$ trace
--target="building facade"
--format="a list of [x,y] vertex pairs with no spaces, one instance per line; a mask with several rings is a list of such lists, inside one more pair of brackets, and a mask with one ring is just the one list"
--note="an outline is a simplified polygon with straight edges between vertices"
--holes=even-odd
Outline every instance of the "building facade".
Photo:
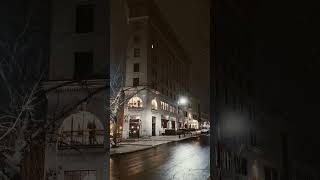
[[[128,10],[129,36],[127,54],[125,80],[125,86],[131,88],[125,93],[128,100],[124,109],[125,119],[123,123],[123,138],[146,136],[155,136],[162,135],[167,130],[175,130],[189,127],[187,119],[193,121],[191,103],[183,104],[179,103],[180,98],[184,97],[190,100],[190,62],[169,24],[167,22],[154,2],[149,0],[127,0]],[[194,128],[198,128],[198,125],[192,121]]]
[[[257,7],[255,2],[247,1],[248,3],[238,4],[234,7],[229,4],[214,4],[224,8],[216,8],[214,18],[212,15],[212,24],[215,24],[215,43],[213,68],[211,72],[211,77],[215,80],[211,89],[212,93],[211,95],[213,102],[210,113],[211,125],[211,131],[217,136],[212,136],[210,146],[211,154],[215,154],[211,162],[211,174],[215,178],[220,175],[223,179],[253,179],[278,180],[282,171],[281,162],[280,126],[276,126],[270,123],[274,116],[270,116],[265,106],[261,106],[257,100],[256,87],[257,89],[256,81],[255,66],[257,58],[256,45],[254,39],[254,28],[253,23]],[[272,122],[280,122],[281,118],[279,121],[272,120]]]
[[54,128],[48,133],[45,151],[45,170],[44,179],[71,180],[97,179],[102,179],[105,174],[104,164],[107,162],[105,150],[105,140],[104,135],[107,130],[108,124],[106,120],[106,105],[109,81],[107,81],[109,74],[108,66],[110,62],[110,58],[117,58],[121,48],[116,38],[122,35],[117,34],[110,39],[109,36],[110,28],[107,22],[111,14],[116,12],[123,16],[113,16],[115,20],[110,19],[115,22],[111,27],[111,33],[120,33],[116,30],[119,24],[125,26],[126,24],[124,1],[112,1],[110,9],[114,8],[110,14],[108,7],[109,7],[108,1],[92,0],[88,1],[74,0],[70,1],[56,0],[52,0],[50,6],[51,17],[50,20],[50,50],[49,77],[47,82],[43,83],[44,88],[48,91],[47,95],[48,103],[48,112],[54,119]]

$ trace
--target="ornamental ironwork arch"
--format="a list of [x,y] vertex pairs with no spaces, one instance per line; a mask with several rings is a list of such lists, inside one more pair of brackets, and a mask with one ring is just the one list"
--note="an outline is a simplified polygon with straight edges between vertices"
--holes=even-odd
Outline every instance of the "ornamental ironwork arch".
[[85,111],[81,111],[71,115],[65,119],[60,127],[59,132],[59,138],[58,145],[62,147],[67,146],[84,145],[88,146],[89,145],[103,145],[104,131],[103,125],[102,124],[100,120],[93,114],[89,112]]

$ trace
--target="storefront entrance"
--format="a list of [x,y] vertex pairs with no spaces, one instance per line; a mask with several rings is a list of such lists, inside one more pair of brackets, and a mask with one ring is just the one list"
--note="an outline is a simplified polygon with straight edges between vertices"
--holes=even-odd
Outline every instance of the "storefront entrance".
[[129,134],[129,138],[139,138],[140,136],[140,123],[139,125],[140,120],[138,119],[130,119],[129,124],[129,130],[130,128]]

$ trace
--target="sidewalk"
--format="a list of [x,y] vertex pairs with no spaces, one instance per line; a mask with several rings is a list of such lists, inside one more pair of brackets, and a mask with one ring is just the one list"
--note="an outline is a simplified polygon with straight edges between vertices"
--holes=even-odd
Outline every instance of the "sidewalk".
[[179,135],[169,136],[155,136],[142,138],[136,139],[131,139],[121,142],[117,148],[111,148],[110,156],[111,155],[116,155],[129,153],[148,149],[164,144],[174,142],[180,141],[200,136],[201,132],[200,131],[196,131],[191,134],[182,135],[181,134],[179,139]]

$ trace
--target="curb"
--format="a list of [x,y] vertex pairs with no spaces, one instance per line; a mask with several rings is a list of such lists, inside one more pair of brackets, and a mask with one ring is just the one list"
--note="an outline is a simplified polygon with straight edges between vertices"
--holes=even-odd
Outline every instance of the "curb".
[[[141,151],[154,148],[159,146],[171,143],[182,141],[194,138],[200,137],[201,135],[201,134],[197,136],[192,136],[188,138],[177,140],[170,141],[165,143],[154,145],[145,145],[147,147],[136,150],[128,152],[122,152],[118,153],[110,154],[110,157],[114,157],[128,154]],[[143,145],[139,145],[142,146],[143,146]]]

